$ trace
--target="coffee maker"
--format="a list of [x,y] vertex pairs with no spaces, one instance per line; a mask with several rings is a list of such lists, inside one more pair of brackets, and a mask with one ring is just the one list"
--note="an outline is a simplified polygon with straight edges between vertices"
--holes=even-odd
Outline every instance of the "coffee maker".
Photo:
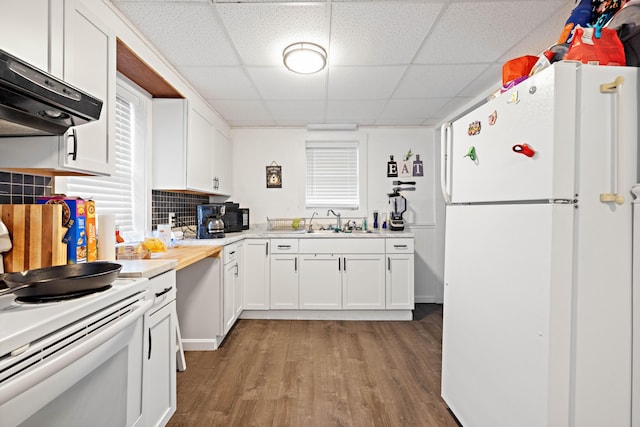
[[206,204],[206,205],[197,205],[197,239],[221,238],[225,237],[224,230],[224,223],[222,218],[225,213],[225,208],[224,204]]
[[389,221],[389,230],[394,231],[403,231],[405,224],[403,217],[403,215],[406,210],[406,198],[399,194],[403,191],[415,191],[415,187],[400,187],[400,185],[415,185],[414,181],[407,182],[399,181],[394,181],[393,184],[397,186],[392,189],[392,193],[388,193],[389,203],[391,205],[391,209]]

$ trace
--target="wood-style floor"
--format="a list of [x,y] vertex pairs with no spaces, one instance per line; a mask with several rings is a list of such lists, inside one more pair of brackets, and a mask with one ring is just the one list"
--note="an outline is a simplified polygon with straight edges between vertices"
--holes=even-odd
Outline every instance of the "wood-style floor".
[[458,425],[440,397],[441,342],[442,332],[442,305],[417,304],[412,322],[239,320],[219,350],[212,352],[186,352],[187,370],[178,374],[177,391],[177,410],[168,425],[176,426],[395,426],[454,427]]

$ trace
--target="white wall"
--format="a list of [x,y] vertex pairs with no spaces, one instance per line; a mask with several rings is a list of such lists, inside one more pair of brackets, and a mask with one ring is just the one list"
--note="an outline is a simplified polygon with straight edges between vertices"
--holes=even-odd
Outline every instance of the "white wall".
[[[244,207],[251,208],[251,224],[266,224],[266,218],[291,217],[310,217],[314,210],[307,210],[304,205],[305,163],[304,150],[305,140],[317,138],[340,139],[357,138],[366,142],[366,180],[367,188],[364,206],[357,211],[340,211],[344,217],[360,218],[365,215],[371,220],[373,211],[389,212],[387,193],[392,192],[392,180],[416,181],[416,191],[403,193],[408,202],[405,217],[407,228],[416,235],[416,302],[442,302],[443,256],[443,215],[438,213],[442,202],[436,187],[439,177],[435,133],[432,128],[407,127],[408,128],[361,128],[356,132],[309,132],[303,128],[273,128],[231,129],[233,185],[232,199]],[[424,165],[424,177],[386,178],[386,170],[389,155],[393,155],[396,161],[402,160],[404,155],[410,148],[414,154],[412,161],[419,155]],[[266,167],[274,161],[282,167],[282,189],[266,188]],[[316,209],[320,220],[329,220],[325,210]]]

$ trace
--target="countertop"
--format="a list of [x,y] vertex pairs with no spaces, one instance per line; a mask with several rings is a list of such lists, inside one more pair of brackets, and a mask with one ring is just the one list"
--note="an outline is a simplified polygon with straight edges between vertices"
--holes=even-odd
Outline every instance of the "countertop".
[[301,232],[295,232],[267,231],[263,229],[253,229],[240,232],[226,234],[224,238],[208,239],[201,239],[189,238],[178,241],[174,247],[168,248],[167,252],[156,253],[152,254],[152,259],[144,260],[117,260],[123,267],[118,277],[131,278],[145,277],[150,278],[172,269],[179,270],[207,257],[219,257],[223,246],[246,239],[257,238],[265,239],[278,238],[316,238],[320,239],[333,238],[413,238],[414,234],[407,231],[391,231],[365,232],[339,233],[328,231],[315,231],[311,233]]
[[205,245],[187,245],[169,248],[166,252],[153,253],[151,259],[135,260],[121,260],[115,261],[122,265],[122,269],[119,274],[119,277],[145,277],[150,278],[167,271],[173,269],[179,270],[207,257],[219,257],[222,247],[218,245],[217,246]]

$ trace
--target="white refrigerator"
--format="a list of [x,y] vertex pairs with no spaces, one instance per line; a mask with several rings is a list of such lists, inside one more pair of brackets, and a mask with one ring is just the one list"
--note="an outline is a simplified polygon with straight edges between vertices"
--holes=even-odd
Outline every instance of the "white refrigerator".
[[[632,426],[632,364],[632,320],[632,187],[638,180],[638,72],[636,68],[595,66],[558,62],[442,128],[441,184],[446,202],[445,273],[442,366],[442,397],[464,427],[563,426],[577,427]],[[640,425],[636,415],[633,425]]]

